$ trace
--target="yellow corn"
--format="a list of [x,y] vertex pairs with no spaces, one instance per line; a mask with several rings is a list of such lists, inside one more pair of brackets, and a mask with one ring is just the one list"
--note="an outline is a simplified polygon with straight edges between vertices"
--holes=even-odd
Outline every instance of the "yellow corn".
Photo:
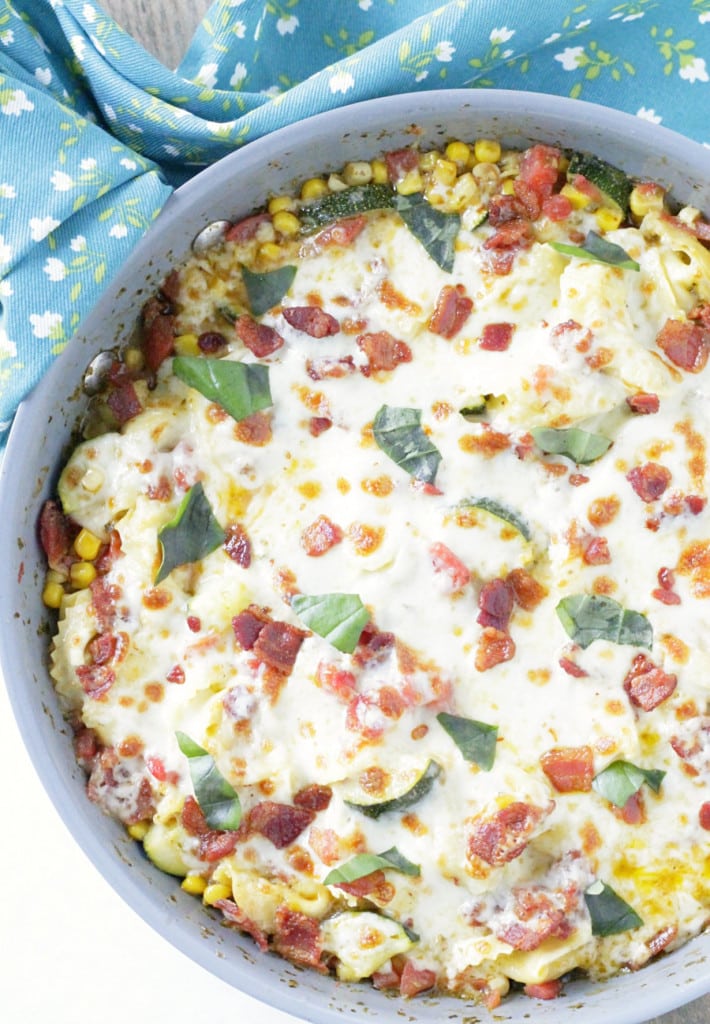
[[472,174],[469,172],[459,176],[453,188],[451,197],[454,211],[462,211],[468,206],[479,200],[480,194],[478,185]]
[[560,191],[561,195],[565,196],[569,201],[574,209],[578,210],[585,209],[590,203],[590,196],[578,189],[570,183],[566,183]]
[[327,180],[328,190],[331,192],[341,192],[347,189],[349,187],[344,180],[337,174],[333,173],[329,175]]
[[199,354],[200,350],[198,344],[198,335],[189,332],[178,336],[174,340],[175,353],[179,356],[195,356]]
[[186,892],[192,895],[202,895],[205,891],[207,887],[207,883],[205,879],[199,875],[187,875],[181,883],[181,888]]
[[300,198],[305,201],[318,198],[328,193],[328,186],[325,180],[321,178],[313,178],[305,180],[301,188]]
[[55,581],[47,580],[42,593],[42,600],[46,607],[54,609],[58,609],[61,605],[64,594],[64,590],[61,583]]
[[664,191],[661,186],[652,187],[649,183],[642,186],[637,186],[632,189],[629,200],[630,211],[637,217],[641,218],[650,212],[658,212],[662,211],[664,203]]
[[276,213],[273,217],[273,225],[277,233],[286,236],[291,236],[297,234],[300,229],[300,221],[294,213],[284,210]]
[[352,185],[367,184],[372,181],[373,173],[370,163],[363,161],[354,161],[345,165],[342,172],[342,177],[346,184],[352,186]]
[[417,168],[406,173],[403,178],[398,181],[396,185],[396,189],[398,193],[405,196],[413,194],[421,191],[423,187],[423,181],[419,169]]
[[100,549],[102,540],[86,528],[82,528],[74,541],[74,549],[77,555],[82,559],[86,561],[93,561],[96,557]]
[[144,359],[143,352],[135,346],[131,346],[126,349],[123,354],[123,361],[127,369],[132,372],[137,372],[143,369],[144,363]]
[[131,838],[138,841],[142,841],[145,837],[148,831],[150,826],[146,820],[127,826],[127,831]]
[[372,181],[378,184],[387,184],[389,179],[386,165],[383,160],[376,159],[376,160],[371,161],[372,175]]
[[97,493],[103,485],[105,477],[102,471],[95,467],[89,467],[83,475],[80,482],[83,489],[90,493]]
[[453,141],[446,146],[445,153],[446,158],[456,164],[459,170],[465,170],[468,166],[471,155],[470,147],[464,142],[458,141]]
[[477,139],[474,145],[474,154],[475,158],[478,163],[497,163],[501,156],[501,147],[498,141],[485,139]]
[[500,179],[500,171],[496,164],[492,162],[480,162],[473,167],[472,174],[480,186],[494,187]]
[[436,150],[429,150],[419,156],[419,165],[421,170],[426,172],[433,170],[436,164],[441,158],[441,153]]
[[595,210],[595,218],[600,229],[604,232],[612,231],[619,227],[622,221],[623,216],[620,210],[616,210],[609,208],[603,207]]
[[259,255],[266,260],[274,260],[280,258],[281,254],[281,248],[276,242],[266,242],[259,247]]
[[433,170],[433,175],[437,182],[446,186],[451,186],[455,183],[458,173],[458,169],[456,163],[450,160],[438,159]]
[[272,197],[268,204],[268,212],[273,216],[282,211],[293,211],[296,207],[295,201],[292,196],[284,195]]
[[71,565],[70,570],[70,580],[72,585],[78,589],[83,589],[89,586],[95,580],[97,573],[95,568],[92,563],[85,561],[79,561]]
[[218,900],[225,899],[229,899],[233,896],[231,886],[219,883],[206,884],[203,894],[203,902],[207,905],[214,905]]
[[514,179],[510,178],[506,178],[502,180],[501,188],[501,192],[506,195],[513,195],[515,191],[514,183]]

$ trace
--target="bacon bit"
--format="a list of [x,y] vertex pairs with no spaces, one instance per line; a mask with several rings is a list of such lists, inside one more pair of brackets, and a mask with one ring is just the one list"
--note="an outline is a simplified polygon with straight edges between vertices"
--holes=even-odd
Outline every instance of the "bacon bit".
[[320,557],[342,541],[344,532],[326,516],[322,514],[308,526],[304,530],[301,536],[301,543],[307,554],[312,557]]
[[693,515],[699,515],[704,510],[706,503],[706,499],[696,495],[689,495],[685,497],[685,502],[689,512]]
[[218,899],[213,905],[222,912],[227,922],[234,925],[247,934],[254,940],[258,948],[263,952],[268,951],[268,939],[266,933],[230,899]]
[[140,413],[143,407],[139,399],[132,381],[127,380],[118,387],[111,390],[108,395],[106,403],[118,422],[119,426],[122,426]]
[[588,672],[567,657],[561,657],[559,660],[560,667],[569,675],[576,678],[588,677]]
[[227,241],[242,244],[255,238],[261,226],[272,222],[272,218],[270,214],[266,212],[253,214],[239,221],[232,224],[225,230],[224,239]]
[[643,415],[654,414],[658,412],[660,407],[659,395],[652,393],[639,392],[626,398],[626,402],[631,411],[637,414]]
[[142,326],[143,330],[142,347],[147,366],[154,373],[158,370],[163,361],[174,352],[175,325],[175,316],[170,312],[165,312],[165,305],[154,297],[147,302],[143,308],[142,315]]
[[611,808],[615,816],[629,825],[638,825],[643,823],[647,820],[643,795],[639,790],[630,796],[622,808],[614,806]]
[[710,800],[701,805],[698,816],[700,825],[704,830],[710,831]]
[[585,484],[589,482],[589,477],[585,475],[577,473],[574,473],[569,475],[569,483],[573,486],[577,487]]
[[656,589],[651,593],[654,598],[667,605],[677,605],[681,603],[681,597],[674,591],[675,579],[673,571],[667,567],[661,567],[658,572],[659,589]]
[[516,648],[513,640],[508,633],[491,627],[485,627],[480,638],[479,638],[475,662],[476,669],[480,672],[486,671],[499,664],[510,660],[514,657]]
[[411,171],[418,169],[419,165],[419,157],[416,151],[410,148],[403,148],[389,152],[384,155],[385,163],[389,181],[395,185]]
[[52,499],[47,499],[44,503],[41,510],[39,520],[39,530],[40,542],[46,556],[50,568],[57,570],[65,567],[65,560],[69,554],[76,530],[65,515],[58,502]]
[[200,350],[208,355],[213,355],[219,352],[226,346],[227,342],[226,338],[221,332],[213,331],[208,331],[200,334],[197,339],[197,345]]
[[520,164],[519,176],[516,181],[523,181],[535,191],[540,200],[550,196],[558,179],[560,172],[561,151],[556,147],[544,144],[536,144],[524,151]]
[[103,574],[107,572],[122,553],[121,548],[121,539],[120,535],[116,529],[112,529],[109,533],[108,543],[102,546],[98,555],[94,562],[97,572]]
[[317,437],[332,427],[333,421],[327,417],[311,417],[309,421],[309,431],[312,437]]
[[168,682],[180,685],[185,683],[185,671],[178,663],[166,674],[166,679]]
[[407,959],[403,968],[400,980],[400,994],[406,998],[411,998],[424,991],[428,991],[436,985],[437,979],[436,973],[431,970],[417,967],[414,961]]
[[90,585],[92,604],[95,612],[98,628],[105,632],[110,631],[117,613],[116,604],[122,592],[118,585],[108,583],[104,576],[98,576]]
[[272,437],[271,414],[265,411],[258,411],[236,423],[233,430],[234,437],[242,443],[257,447],[262,447],[269,443]]
[[252,650],[261,631],[267,623],[271,621],[266,609],[253,604],[232,618],[232,627],[238,644],[244,650]]
[[371,620],[364,628],[359,639],[357,648],[352,656],[353,663],[361,668],[369,664],[376,664],[384,660],[395,645],[395,637],[393,633],[379,630]]
[[385,715],[378,706],[375,698],[368,693],[355,695],[348,704],[345,723],[347,730],[360,733],[365,740],[371,740],[378,739],[384,732],[386,725]]
[[663,326],[656,339],[656,343],[672,363],[687,372],[698,373],[703,370],[707,362],[710,351],[710,332],[706,326],[669,318]]
[[371,975],[371,981],[374,988],[378,990],[382,990],[399,989],[400,981],[400,976],[392,967],[388,970],[376,971]]
[[251,542],[245,529],[240,523],[231,523],[226,528],[226,538],[223,545],[226,553],[231,559],[243,568],[249,568],[251,564],[252,553]]
[[235,327],[236,335],[249,350],[259,359],[272,354],[284,345],[284,340],[273,327],[257,322],[247,314],[241,314],[237,320]]
[[678,930],[676,925],[670,925],[662,929],[645,943],[652,956],[656,956],[670,945],[676,938]]
[[243,833],[238,830],[224,831],[210,830],[200,839],[199,848],[199,855],[201,859],[211,863],[231,855],[239,842],[244,838]]
[[88,644],[87,649],[93,664],[102,665],[107,663],[113,660],[117,650],[118,642],[118,638],[116,634],[112,633],[102,633],[94,637]]
[[587,544],[583,556],[583,560],[586,564],[591,566],[611,563],[611,557],[606,538],[602,537],[592,537]]
[[357,337],[356,342],[358,346],[367,356],[368,362],[367,367],[361,367],[361,371],[365,376],[369,376],[374,372],[394,370],[399,364],[411,362],[412,358],[412,351],[406,342],[397,339],[385,330],[380,332],[363,334]]
[[428,327],[430,331],[449,340],[457,334],[468,319],[473,309],[473,303],[466,293],[465,288],[461,283],[455,286],[449,285],[443,286],[437,298],[435,308],[428,323]]
[[188,795],[185,799],[181,815],[181,823],[187,833],[193,836],[201,836],[206,834],[210,831],[203,812],[196,799],[192,795]]
[[259,833],[269,840],[278,849],[282,849],[290,845],[313,821],[315,817],[315,812],[305,807],[300,807],[268,801],[262,801],[254,806],[248,813],[248,827],[250,831]]
[[200,631],[201,627],[201,621],[199,617],[192,615],[188,615],[186,621],[188,628],[191,632],[196,633]]
[[287,623],[275,621],[268,621],[260,630],[252,648],[257,658],[268,666],[285,675],[289,674],[293,668],[297,656],[304,639],[310,634]]
[[306,361],[306,371],[311,380],[318,381],[325,379],[335,379],[344,377],[349,374],[355,372],[356,368],[352,355],[341,358],[322,357]]
[[626,479],[630,482],[635,493],[644,501],[648,503],[655,501],[664,493],[671,481],[671,472],[665,467],[655,462],[648,462],[641,466],[636,466],[626,474]]
[[632,666],[623,683],[624,688],[627,693],[632,704],[647,712],[652,710],[663,702],[675,691],[677,684],[677,677],[673,674],[668,674],[658,667],[645,654],[638,654],[633,658]]
[[523,991],[526,996],[542,1000],[551,1000],[559,997],[562,993],[562,983],[559,979],[555,979],[539,983],[530,983],[525,985]]
[[492,323],[484,325],[479,346],[480,349],[490,351],[504,351],[508,349],[511,343],[515,325],[510,323]]
[[567,197],[560,194],[556,194],[545,199],[542,204],[542,214],[546,216],[553,222],[561,222],[567,219],[572,212],[573,207],[570,201]]
[[380,869],[374,871],[351,882],[338,882],[333,884],[338,888],[357,898],[369,898],[380,904],[387,904],[394,898],[395,888],[386,878],[384,871]]
[[447,581],[447,588],[450,593],[460,593],[470,581],[471,575],[470,571],[460,559],[442,542],[434,542],[429,549],[429,554],[435,574],[444,576]]
[[323,973],[327,973],[327,968],[320,962],[322,953],[320,925],[318,921],[299,911],[290,910],[285,903],[277,908],[275,915],[275,933],[273,941],[273,949],[291,962],[310,967]]
[[543,771],[557,791],[562,793],[573,792],[587,792],[591,790],[594,773],[593,750],[588,746],[580,747],[565,747],[553,748],[547,751],[539,758]]
[[367,221],[364,215],[349,217],[327,226],[312,239],[312,246],[317,251],[334,246],[347,247],[359,236],[366,226]]
[[477,857],[491,866],[500,866],[520,856],[526,847],[534,830],[545,815],[549,813],[555,805],[552,801],[546,809],[516,800],[489,817],[476,820],[468,839],[467,854],[468,858]]
[[75,672],[84,692],[93,699],[100,699],[111,687],[115,681],[115,671],[104,664],[77,665]]
[[332,790],[330,786],[317,784],[310,784],[297,792],[293,797],[293,803],[297,806],[315,812],[319,812],[327,809],[332,798]]
[[505,276],[510,272],[517,252],[530,248],[534,240],[534,236],[530,225],[526,220],[514,219],[499,225],[496,230],[483,244],[483,249],[490,254],[489,269],[498,276]]
[[294,306],[282,308],[282,314],[289,325],[295,329],[317,339],[337,334],[340,329],[339,321],[333,316],[317,306]]
[[514,595],[512,587],[503,578],[496,578],[484,584],[479,594],[478,605],[480,610],[476,621],[484,627],[491,627],[498,632],[506,632],[513,609]]

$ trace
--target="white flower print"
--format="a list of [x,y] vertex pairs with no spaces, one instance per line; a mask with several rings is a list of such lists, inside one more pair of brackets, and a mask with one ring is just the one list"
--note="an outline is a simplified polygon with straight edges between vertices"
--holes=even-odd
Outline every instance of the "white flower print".
[[122,238],[127,236],[128,230],[125,224],[116,224],[111,227],[109,232],[109,236],[115,238]]
[[0,354],[7,358],[7,357],[14,358],[17,353],[16,344],[10,340],[4,328],[0,327]]
[[41,241],[55,229],[61,223],[50,216],[47,216],[42,219],[38,218],[31,218],[29,222],[31,236],[33,240],[37,242]]
[[710,12],[703,12],[698,16],[698,20],[700,24],[704,24],[710,22]]
[[276,25],[277,30],[281,36],[288,34],[293,34],[300,23],[298,19],[295,15],[286,15],[283,17],[278,19]]
[[56,337],[61,331],[63,320],[61,313],[46,311],[42,314],[30,314],[29,319],[32,326],[33,334],[39,338],[45,338]]
[[576,30],[580,30],[587,27],[591,24],[591,19],[587,19],[581,21],[575,26]]
[[420,82],[424,80],[428,77],[428,70],[423,70],[418,72],[415,76],[415,82]]
[[661,116],[657,115],[656,114],[653,108],[640,107],[636,114],[640,118],[656,124],[660,124],[662,120]]
[[246,77],[247,73],[247,68],[243,63],[238,62],[235,67],[229,83],[232,88],[239,88]]
[[135,133],[139,134],[143,134],[143,128],[134,122],[129,122],[127,128]]
[[96,11],[92,6],[88,4],[84,4],[82,11],[82,15],[87,22],[92,23],[96,20]]
[[48,86],[51,82],[53,77],[51,68],[42,68],[38,67],[35,71],[35,78],[43,85]]
[[201,66],[194,80],[197,85],[207,88],[213,88],[217,79],[218,64],[214,63],[209,63]]
[[69,42],[78,60],[82,61],[86,54],[86,50],[87,46],[86,41],[82,36],[75,35],[70,38]]
[[0,198],[11,199],[15,199],[17,194],[15,188],[12,184],[0,182]]
[[679,72],[679,76],[683,79],[691,83],[698,81],[707,83],[709,79],[706,66],[705,60],[701,58],[695,57],[691,62],[680,68]]
[[516,32],[505,27],[491,29],[489,40],[493,45],[500,45],[510,40]]
[[117,116],[113,107],[108,104],[104,104],[103,107],[105,115],[109,121],[117,121]]
[[244,39],[246,32],[246,24],[241,21],[235,21],[231,28],[232,33],[239,39]]
[[12,91],[10,98],[4,103],[0,105],[0,111],[7,116],[13,115],[19,117],[25,111],[29,112],[34,110],[34,105],[28,98],[25,92],[20,89]]
[[119,161],[120,165],[129,170],[134,170],[138,167],[135,161],[129,158],[124,157]]
[[450,41],[441,41],[434,47],[434,55],[437,60],[441,62],[450,62],[456,49]]
[[543,45],[545,45],[558,40],[562,35],[558,32],[554,32],[543,41]]
[[87,242],[85,237],[81,235],[78,235],[70,240],[70,249],[75,252],[81,252],[85,250],[87,245]]
[[0,280],[0,299],[12,296],[14,292],[9,280],[5,279]]
[[331,93],[345,93],[354,87],[355,83],[353,77],[349,72],[341,70],[334,74],[330,79],[329,84]]
[[97,162],[95,158],[91,157],[88,157],[81,160],[80,165],[81,170],[90,170],[96,168]]
[[0,44],[8,46],[14,42],[14,32],[11,30],[6,30],[0,33]]
[[162,148],[168,155],[176,157],[180,155],[180,150],[172,144],[163,144]]
[[584,52],[584,46],[579,46],[575,47],[568,47],[561,54],[556,54],[554,59],[562,64],[563,70],[570,71],[576,70],[579,65],[580,58]]
[[49,277],[49,280],[55,282],[64,280],[68,273],[68,269],[63,261],[54,257],[48,257],[43,268],[44,273]]
[[63,171],[55,170],[50,179],[55,191],[62,192],[71,190],[75,184],[73,179]]
[[11,246],[5,241],[4,235],[0,234],[0,265],[9,264],[10,260],[11,260],[13,251]]
[[373,0],[359,0],[358,6],[361,10],[366,11],[370,9],[372,5]]

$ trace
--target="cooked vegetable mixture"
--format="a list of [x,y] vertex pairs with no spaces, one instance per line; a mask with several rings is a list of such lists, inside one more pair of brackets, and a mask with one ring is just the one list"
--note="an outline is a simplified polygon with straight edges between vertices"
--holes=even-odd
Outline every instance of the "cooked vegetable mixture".
[[710,434],[710,224],[693,208],[676,209],[658,183],[633,180],[598,157],[537,144],[520,153],[483,138],[424,153],[408,147],[303,183],[299,195],[273,195],[266,208],[226,227],[215,245],[201,244],[143,308],[140,337],[104,359],[82,435],[39,519],[48,565],[44,602],[59,613],[51,670],[88,777],[88,796],[123,822],[151,859],[235,927],[294,963],[411,996],[434,989],[496,1007],[512,985],[542,1000],[564,995],[564,978],[578,969],[598,978],[635,968],[700,931],[709,919],[710,741],[710,522],[706,441]]

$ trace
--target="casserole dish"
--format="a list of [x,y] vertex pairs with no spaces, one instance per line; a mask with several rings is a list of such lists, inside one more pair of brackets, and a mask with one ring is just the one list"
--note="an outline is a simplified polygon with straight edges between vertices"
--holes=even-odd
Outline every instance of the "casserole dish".
[[[710,161],[702,148],[633,118],[581,104],[547,97],[526,97],[524,113],[518,94],[454,92],[374,101],[348,108],[348,132],[341,132],[342,110],[319,116],[259,141],[207,171],[176,193],[121,275],[113,283],[56,365],[18,414],[3,468],[1,509],[6,527],[2,541],[7,571],[0,597],[8,636],[3,642],[3,667],[26,741],[49,793],[74,834],[110,882],[151,923],[164,933],[165,904],[176,898],[173,884],[148,865],[120,827],[85,801],[83,773],[74,763],[67,730],[62,729],[45,669],[44,614],[40,601],[42,558],[33,541],[37,511],[44,496],[50,493],[72,428],[81,410],[81,378],[93,356],[130,336],[140,308],[170,270],[187,255],[194,237],[211,221],[243,217],[272,195],[320,170],[336,169],[348,161],[416,141],[426,148],[454,138],[482,135],[519,147],[536,140],[591,151],[623,167],[630,174],[660,182],[680,201],[706,210],[710,205]],[[327,1022],[354,1010],[384,1021],[401,1011],[381,994],[308,976],[269,957],[253,957],[250,945],[217,925],[206,936],[204,912],[178,893],[179,911],[169,928],[169,938],[185,952],[229,982],[259,998],[311,1020]],[[614,1019],[632,1023],[705,991],[701,958],[707,954],[707,934],[643,971],[600,984],[571,982],[565,1000],[538,1008],[538,1020],[561,1020],[574,1004],[578,1020],[596,1021],[613,1006]],[[442,1013],[469,1015],[465,1003],[424,996],[415,1006],[419,1020],[438,1019]],[[531,1004],[511,999],[497,1012],[498,1020],[524,1020]],[[42,717],[35,687],[46,687]],[[37,456],[27,455],[27,437],[32,437]],[[651,988],[653,993],[645,1003],[641,995]]]

